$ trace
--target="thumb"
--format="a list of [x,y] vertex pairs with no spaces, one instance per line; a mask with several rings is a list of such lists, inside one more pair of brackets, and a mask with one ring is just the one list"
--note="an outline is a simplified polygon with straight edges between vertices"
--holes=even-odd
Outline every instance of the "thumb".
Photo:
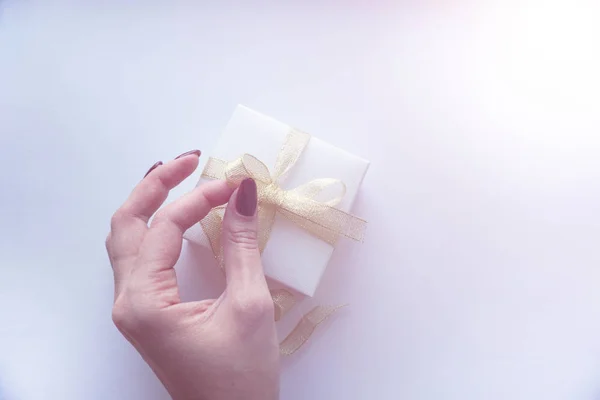
[[261,261],[257,236],[258,223],[257,218],[257,187],[254,179],[248,178],[243,181],[231,197],[226,210],[223,222],[223,234],[222,241],[224,254],[224,259],[228,290],[241,294],[251,289],[267,289]]

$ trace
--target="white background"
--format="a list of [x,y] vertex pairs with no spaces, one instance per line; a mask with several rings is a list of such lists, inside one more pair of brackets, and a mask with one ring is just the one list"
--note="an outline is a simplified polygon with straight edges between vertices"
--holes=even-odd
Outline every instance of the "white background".
[[[196,147],[208,152],[238,102],[244,104],[373,161],[353,211],[370,221],[365,244],[343,243],[336,251],[315,302],[351,304],[322,328],[301,352],[284,362],[281,399],[533,400],[600,399],[600,55],[600,10],[592,3],[523,0],[517,4],[461,1],[347,2],[213,2],[212,6],[195,1],[24,1],[0,0],[0,218],[2,233],[0,244],[0,390],[8,400],[151,400],[168,399],[164,389],[111,323],[112,276],[103,245],[110,216],[152,164]],[[197,284],[192,255],[186,252],[178,268],[189,289]]]

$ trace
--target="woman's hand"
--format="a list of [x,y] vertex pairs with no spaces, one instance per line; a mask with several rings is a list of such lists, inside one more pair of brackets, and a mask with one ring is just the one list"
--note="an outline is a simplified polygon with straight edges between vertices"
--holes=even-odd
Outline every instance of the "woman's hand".
[[[222,181],[214,181],[201,186],[158,211],[169,191],[192,173],[198,165],[199,151],[191,151],[166,164],[156,163],[126,201],[114,214],[106,244],[115,277],[114,323],[148,363],[174,399],[232,400],[277,399],[279,390],[279,354],[273,314],[273,305],[263,272],[257,243],[256,186],[252,179],[245,180],[236,191]],[[227,284],[226,290],[218,299],[184,303],[180,299],[174,266],[180,255],[183,233],[199,221],[214,207],[228,202],[223,224],[223,243]],[[148,227],[148,220],[155,214],[153,219]]]

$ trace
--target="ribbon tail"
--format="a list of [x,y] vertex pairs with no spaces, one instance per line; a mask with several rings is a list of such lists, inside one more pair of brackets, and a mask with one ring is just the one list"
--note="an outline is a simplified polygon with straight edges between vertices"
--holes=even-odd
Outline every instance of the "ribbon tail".
[[301,320],[285,339],[280,344],[280,354],[284,356],[289,356],[296,352],[301,346],[305,344],[318,326],[345,305],[339,306],[317,306],[303,316]]

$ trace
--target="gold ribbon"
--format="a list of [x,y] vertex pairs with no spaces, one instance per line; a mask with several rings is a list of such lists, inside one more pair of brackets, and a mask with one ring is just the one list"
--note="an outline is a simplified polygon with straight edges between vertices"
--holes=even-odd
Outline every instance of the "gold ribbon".
[[[323,178],[314,180],[290,190],[283,189],[280,185],[280,180],[292,169],[310,140],[310,135],[292,129],[280,150],[272,175],[266,165],[252,155],[246,154],[230,162],[210,157],[202,174],[202,178],[225,180],[233,186],[237,186],[244,179],[253,178],[257,185],[258,209],[257,214],[259,227],[258,234],[258,242],[261,253],[266,246],[277,214],[283,216],[314,236],[332,245],[342,236],[362,242],[366,221],[334,207],[344,198],[346,190],[344,183],[337,179]],[[304,316],[298,325],[281,344],[281,353],[287,355],[292,354],[306,341],[315,328],[338,308],[318,306]],[[200,223],[206,235],[219,266],[223,268],[223,251],[220,243],[224,205],[213,209]],[[276,308],[276,321],[296,304],[293,295],[285,290],[271,292]]]
[[339,306],[317,306],[303,316],[300,321],[296,326],[280,344],[280,354],[287,356],[291,355],[301,347],[310,337],[316,328],[339,309],[345,306],[343,305]]

